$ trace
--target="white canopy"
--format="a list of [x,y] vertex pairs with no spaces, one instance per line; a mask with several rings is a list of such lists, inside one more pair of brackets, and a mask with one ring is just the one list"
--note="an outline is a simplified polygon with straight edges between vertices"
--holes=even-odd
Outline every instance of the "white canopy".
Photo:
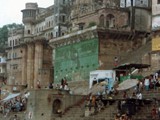
[[16,97],[20,95],[20,93],[13,94],[11,92],[7,97],[2,100],[0,100],[4,102]]
[[130,79],[126,80],[119,84],[117,90],[126,90],[131,88],[137,85],[138,84],[138,80],[136,79]]

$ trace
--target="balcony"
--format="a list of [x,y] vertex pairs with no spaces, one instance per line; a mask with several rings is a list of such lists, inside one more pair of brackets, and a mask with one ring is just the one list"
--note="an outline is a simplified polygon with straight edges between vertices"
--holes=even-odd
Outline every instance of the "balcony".
[[6,65],[6,61],[4,62],[0,62],[0,66]]

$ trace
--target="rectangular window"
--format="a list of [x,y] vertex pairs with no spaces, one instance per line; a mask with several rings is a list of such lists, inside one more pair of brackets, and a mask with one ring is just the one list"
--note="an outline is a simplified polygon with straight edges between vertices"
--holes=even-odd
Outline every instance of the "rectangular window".
[[62,16],[62,22],[65,22],[65,16]]
[[56,32],[56,37],[58,37],[58,32]]
[[13,53],[13,58],[16,58],[16,53]]
[[10,48],[12,45],[12,41],[10,41]]

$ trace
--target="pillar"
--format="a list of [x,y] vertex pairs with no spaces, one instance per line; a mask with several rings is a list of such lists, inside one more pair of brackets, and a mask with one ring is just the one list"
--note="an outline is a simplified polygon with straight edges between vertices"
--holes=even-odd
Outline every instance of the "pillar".
[[21,83],[22,85],[26,85],[27,83],[27,68],[26,70],[27,66],[27,46],[23,46],[21,50],[22,54],[22,65],[21,63],[22,67],[22,79]]
[[42,81],[43,75],[43,68],[42,70],[43,66],[43,42],[39,41],[38,40],[35,44],[35,55],[34,64],[35,62],[34,66],[35,70],[34,68],[34,88],[37,88],[37,81],[40,81],[40,86]]
[[27,54],[27,80],[28,88],[33,88],[34,86],[34,44],[33,43],[29,43],[27,46],[27,51],[28,49]]

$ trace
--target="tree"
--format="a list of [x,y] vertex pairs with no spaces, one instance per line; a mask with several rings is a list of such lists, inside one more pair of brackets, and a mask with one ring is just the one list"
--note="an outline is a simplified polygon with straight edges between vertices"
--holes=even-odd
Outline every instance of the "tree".
[[5,42],[6,43],[8,39],[8,33],[9,29],[13,29],[12,28],[14,29],[23,27],[23,25],[21,24],[12,23],[12,24],[5,25],[1,28],[0,29],[0,52],[3,52],[5,50],[6,46]]

